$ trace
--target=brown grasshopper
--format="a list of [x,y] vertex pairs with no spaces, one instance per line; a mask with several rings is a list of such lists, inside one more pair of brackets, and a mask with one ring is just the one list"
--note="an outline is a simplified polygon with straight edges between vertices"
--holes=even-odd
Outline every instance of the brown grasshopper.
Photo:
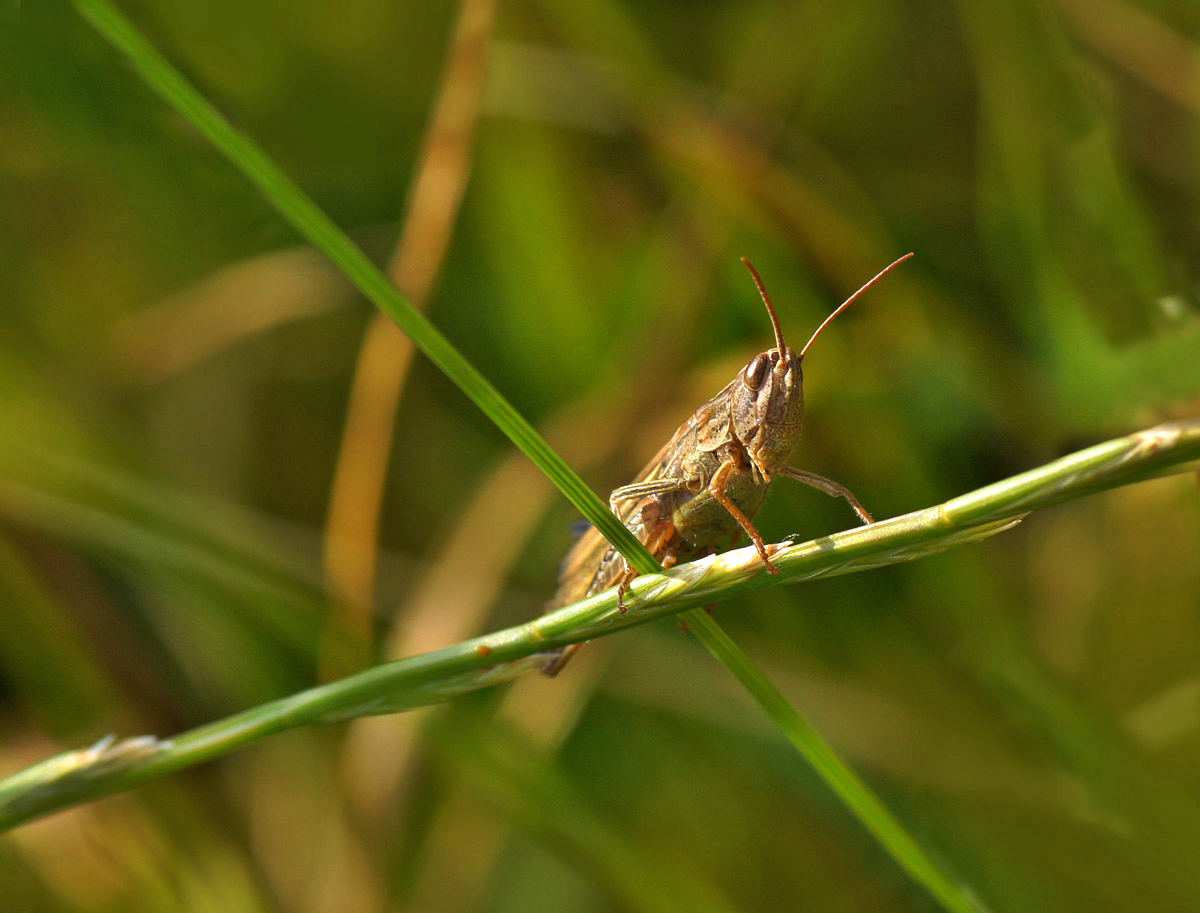
[[[759,273],[747,259],[742,260],[754,279],[772,322],[776,346],[759,354],[717,395],[697,409],[631,483],[611,492],[610,508],[665,568],[712,553],[723,544],[732,545],[743,531],[749,536],[769,572],[779,573],[751,519],[761,506],[772,480],[782,475],[846,500],[865,525],[874,521],[850,490],[829,479],[787,465],[801,435],[804,407],[801,363],[810,346],[833,319],[893,268],[913,256],[911,252],[890,264],[834,310],[815,331],[798,355],[785,343],[776,313]],[[582,535],[561,564],[558,589],[547,610],[571,604],[617,585],[619,609],[625,612],[624,595],[637,573],[593,526]],[[581,644],[562,648],[542,669],[551,676],[558,673]]]

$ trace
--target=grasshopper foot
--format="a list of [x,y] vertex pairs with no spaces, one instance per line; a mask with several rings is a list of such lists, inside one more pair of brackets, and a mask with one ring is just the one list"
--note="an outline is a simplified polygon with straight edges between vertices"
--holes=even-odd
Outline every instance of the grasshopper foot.
[[638,572],[631,568],[627,568],[621,577],[617,588],[618,604],[618,610],[620,614],[626,614],[628,610],[628,606],[625,601],[625,597],[633,580],[638,576]]

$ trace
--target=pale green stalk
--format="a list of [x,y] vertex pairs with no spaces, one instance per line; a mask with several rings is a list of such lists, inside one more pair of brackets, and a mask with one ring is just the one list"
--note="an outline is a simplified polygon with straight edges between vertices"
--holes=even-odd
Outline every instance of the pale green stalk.
[[[167,740],[145,737],[105,743],[47,760],[0,782],[0,829],[8,828],[61,808],[91,800],[222,755],[265,736],[307,724],[401,711],[439,702],[503,682],[540,666],[544,652],[562,645],[591,639],[758,588],[863,570],[920,557],[986,538],[1015,524],[1029,511],[1102,490],[1169,473],[1195,469],[1200,456],[1200,419],[1158,427],[1101,444],[931,508],[801,544],[775,546],[779,575],[766,574],[753,548],[740,549],[678,567],[663,575],[644,575],[635,581],[628,596],[629,611],[620,613],[613,590],[516,627],[479,637],[438,651],[393,662],[246,711]],[[772,703],[766,708],[795,732],[794,710]],[[712,630],[715,650],[728,655],[729,644]]]

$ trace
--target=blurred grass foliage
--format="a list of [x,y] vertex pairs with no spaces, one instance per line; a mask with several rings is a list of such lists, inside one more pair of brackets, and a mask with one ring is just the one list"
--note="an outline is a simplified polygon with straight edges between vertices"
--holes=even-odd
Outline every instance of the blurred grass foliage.
[[[978,0],[953,4],[567,4],[521,0],[497,5],[469,185],[429,307],[432,319],[601,491],[621,483],[769,337],[756,296],[736,258],[756,260],[794,340],[898,251],[919,257],[833,326],[807,360],[809,423],[796,463],[847,483],[880,517],[927,505],[1100,439],[1200,409],[1200,174],[1196,162],[1200,12],[1192,5]],[[322,582],[323,526],[367,309],[207,144],[159,102],[71,11],[33,3],[0,29],[0,259],[5,305],[0,311],[0,758],[5,772],[112,731],[171,733],[302,687],[319,674],[436,646],[538,614],[569,538],[570,511],[535,474],[519,472],[500,433],[422,358],[403,385],[384,495],[371,625],[364,629]],[[861,831],[692,640],[661,624],[597,642],[557,681],[530,680],[432,712],[291,733],[200,771],[26,827],[0,842],[0,890],[13,909],[279,910],[930,909],[932,903]],[[1172,838],[1200,844],[1200,521],[1194,480],[1176,477],[1062,506],[975,550],[741,599],[720,618],[917,835],[994,910],[1200,910],[1195,877]],[[145,0],[125,8],[163,51],[381,263],[392,255],[459,14],[451,3],[174,4]],[[760,521],[768,538],[825,533],[845,524],[844,507],[805,489],[778,486]]]

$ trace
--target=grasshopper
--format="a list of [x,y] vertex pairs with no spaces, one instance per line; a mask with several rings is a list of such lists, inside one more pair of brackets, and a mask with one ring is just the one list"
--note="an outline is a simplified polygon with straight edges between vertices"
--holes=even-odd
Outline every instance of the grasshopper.
[[[728,548],[745,531],[770,573],[777,573],[761,535],[750,520],[762,504],[774,477],[790,478],[846,500],[863,524],[873,523],[871,516],[849,489],[829,479],[787,465],[801,435],[804,412],[802,361],[809,348],[831,321],[896,266],[913,256],[912,252],[894,261],[854,293],[822,322],[798,355],[784,340],[778,317],[758,271],[746,258],[742,259],[758,288],[774,329],[775,348],[757,354],[724,389],[697,409],[631,483],[612,491],[609,507],[665,568],[707,555],[726,542]],[[558,589],[547,610],[571,604],[617,585],[619,610],[625,612],[624,596],[637,573],[593,526],[580,537],[561,564]],[[556,675],[581,644],[564,647],[542,667],[545,674]]]

